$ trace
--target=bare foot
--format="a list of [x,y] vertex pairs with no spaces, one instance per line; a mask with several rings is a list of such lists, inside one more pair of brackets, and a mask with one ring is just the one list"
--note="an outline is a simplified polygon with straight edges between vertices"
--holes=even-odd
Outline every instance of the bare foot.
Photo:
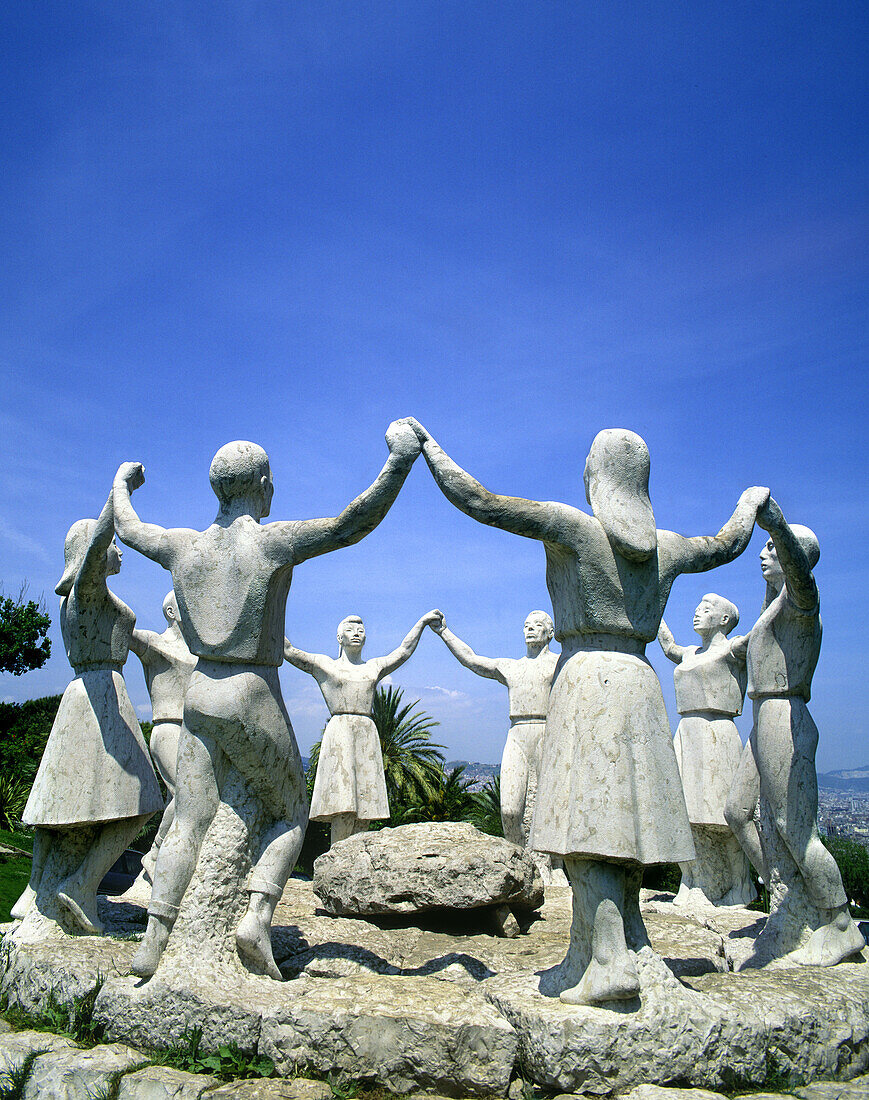
[[18,920],[23,919],[35,899],[36,894],[32,887],[28,884],[24,891],[14,905],[11,910],[10,914],[13,920]]
[[622,958],[603,965],[593,958],[579,983],[575,986],[562,992],[559,999],[564,1003],[578,1005],[590,1005],[612,1001],[630,1000],[638,996],[640,992],[639,975],[633,958],[628,953]]
[[61,883],[57,893],[58,900],[69,913],[82,930],[90,934],[99,935],[103,933],[103,927],[96,910],[96,897],[86,899],[75,895],[71,887],[70,880],[66,879]]
[[169,936],[170,928],[163,920],[153,914],[149,914],[147,929],[139,947],[131,963],[130,970],[133,975],[149,979],[155,972]]
[[256,973],[264,974],[278,981],[284,980],[273,958],[270,933],[270,922],[265,922],[249,909],[241,920],[236,933],[236,944],[239,954],[248,967]]
[[844,913],[838,915],[834,921],[815,930],[806,944],[788,955],[788,959],[801,965],[832,966],[859,952],[867,945],[857,925],[849,915]]

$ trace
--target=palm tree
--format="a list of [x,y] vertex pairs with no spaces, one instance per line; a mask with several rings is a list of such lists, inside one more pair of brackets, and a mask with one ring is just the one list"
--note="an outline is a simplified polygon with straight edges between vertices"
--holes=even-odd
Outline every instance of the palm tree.
[[443,774],[443,746],[431,741],[431,730],[439,724],[423,712],[416,713],[419,701],[401,706],[403,689],[390,687],[376,690],[372,711],[372,716],[380,738],[388,798],[394,816],[402,816],[409,805],[424,804],[434,796],[440,785],[440,778]]
[[503,836],[503,828],[501,814],[500,775],[496,774],[484,787],[475,794],[475,804],[470,815],[470,819],[477,828],[486,833],[496,836]]
[[464,776],[465,765],[460,765],[447,772],[441,769],[437,777],[438,781],[434,791],[424,802],[410,807],[404,820],[441,822],[470,820],[476,804],[476,798],[471,788],[474,780]]

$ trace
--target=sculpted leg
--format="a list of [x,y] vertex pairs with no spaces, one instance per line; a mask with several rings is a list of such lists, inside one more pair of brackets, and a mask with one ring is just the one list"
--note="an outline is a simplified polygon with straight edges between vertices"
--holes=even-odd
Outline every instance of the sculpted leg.
[[244,719],[244,742],[252,751],[229,751],[230,759],[266,809],[278,818],[265,831],[254,848],[252,870],[248,881],[249,905],[236,931],[236,945],[240,955],[251,970],[280,980],[281,976],[273,957],[270,934],[272,917],[302,845],[307,818],[303,775],[295,739],[275,674],[272,680],[258,677],[249,681]]
[[763,852],[757,826],[754,819],[754,812],[761,793],[761,784],[756,755],[756,727],[745,746],[725,805],[724,816],[746,856],[764,883],[769,884],[769,872]]
[[823,921],[804,946],[789,955],[793,961],[809,965],[833,965],[864,948],[865,941],[850,915],[840,873],[834,859],[822,843],[817,828],[817,783],[815,760],[818,731],[802,699],[765,699],[759,722],[763,791],[773,813],[776,829],[787,848]]
[[511,730],[502,755],[500,778],[501,817],[504,835],[506,839],[522,847],[527,846],[527,835],[524,823],[528,782],[528,763],[525,753]]
[[36,897],[47,857],[52,841],[51,831],[44,828],[37,827],[34,836],[31,873],[28,885],[11,910],[11,919],[23,919]]
[[330,844],[333,845],[360,832],[365,831],[366,823],[361,821],[352,813],[336,814],[331,818],[330,831]]
[[152,815],[147,814],[107,823],[99,830],[86,857],[77,870],[59,884],[57,898],[84,932],[92,934],[102,934],[103,928],[97,912],[97,891],[104,876],[141,830]]
[[156,864],[153,889],[146,932],[131,965],[131,972],[142,977],[150,977],[155,971],[178,912],[184,894],[194,870],[203,839],[217,809],[219,798],[215,776],[214,757],[219,753],[214,743],[203,737],[192,734],[185,724],[180,735],[177,768],[177,788],[175,818],[160,849]]
[[[578,983],[560,992],[560,1000],[572,1004],[594,1004],[617,1000],[629,1000],[639,995],[640,988],[639,977],[635,962],[627,947],[623,915],[628,877],[634,869],[618,864],[594,860],[579,860],[565,857],[565,867],[574,895],[574,925],[585,930],[585,938],[591,929],[590,958]],[[572,927],[570,952],[585,946],[575,941]],[[631,919],[631,933],[637,937],[636,918]],[[631,874],[631,890],[635,884]]]

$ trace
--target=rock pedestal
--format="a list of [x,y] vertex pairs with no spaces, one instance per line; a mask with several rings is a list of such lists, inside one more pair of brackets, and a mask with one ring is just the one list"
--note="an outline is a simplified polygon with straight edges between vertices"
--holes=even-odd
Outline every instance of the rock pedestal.
[[356,835],[334,846],[315,861],[313,888],[328,913],[337,916],[409,915],[439,909],[456,911],[505,906],[527,912],[539,908],[545,899],[539,870],[528,851],[499,837],[490,836],[463,822],[413,824]]

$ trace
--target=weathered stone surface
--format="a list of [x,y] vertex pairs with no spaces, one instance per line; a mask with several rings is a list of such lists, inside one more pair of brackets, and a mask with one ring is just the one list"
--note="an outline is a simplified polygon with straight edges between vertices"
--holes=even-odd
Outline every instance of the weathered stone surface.
[[725,1100],[724,1094],[703,1089],[666,1087],[650,1084],[646,1084],[638,1086],[625,1095],[623,1100]]
[[272,1079],[252,1080],[240,1080],[223,1085],[207,1095],[209,1100],[331,1100],[333,1093],[331,1087],[324,1082],[311,1080],[304,1078],[292,1078],[287,1080]]
[[18,1006],[24,1012],[34,1014],[44,1009],[47,998],[52,995],[57,1003],[67,1005],[93,991],[108,973],[128,970],[135,943],[102,937],[70,937],[58,931],[40,944],[14,944],[7,936],[0,947],[0,996],[6,996],[10,1005]]
[[755,1019],[766,1038],[770,1068],[787,1077],[802,1081],[818,1078],[847,1078],[863,1072],[869,1067],[869,966],[862,963],[843,963],[833,967],[771,968],[743,971],[738,974],[709,974],[688,980],[693,988],[700,990],[730,1015],[742,1014]]
[[160,1066],[149,1066],[143,1069],[127,1074],[121,1078],[118,1091],[117,1100],[197,1100],[205,1095],[212,1096],[210,1090],[219,1084],[218,1080],[211,1076],[189,1073],[175,1068]]
[[307,979],[304,995],[263,1013],[260,1052],[274,1060],[279,1072],[290,1074],[298,1065],[322,1072],[346,1073],[356,1079],[378,1081],[397,1093],[416,1087],[433,1088],[456,1096],[501,1095],[506,1091],[515,1057],[518,1037],[511,1026],[478,992],[424,977],[411,978],[380,975],[332,980]]
[[806,1086],[794,1089],[794,1094],[804,1100],[866,1100],[869,1095],[869,1075],[863,1075],[848,1082],[816,1082]]
[[108,1090],[120,1075],[146,1063],[148,1059],[139,1052],[120,1044],[108,1044],[85,1050],[77,1049],[61,1050],[43,1055],[34,1061],[23,1092],[23,1100],[92,1100],[99,1090]]
[[353,836],[315,860],[313,889],[331,915],[411,914],[441,908],[462,910],[501,904],[533,909],[543,904],[543,885],[538,869],[527,852],[501,838],[488,836],[466,823],[448,822],[407,825]]
[[146,1048],[160,1049],[183,1044],[185,1034],[196,1027],[202,1030],[202,1050],[213,1051],[222,1044],[234,1043],[245,1053],[255,1053],[259,1034],[261,1004],[268,996],[268,985],[282,990],[281,984],[251,976],[248,981],[209,983],[191,977],[186,986],[170,989],[157,978],[142,986],[135,977],[120,977],[107,980],[97,998],[94,1017],[109,1038],[125,1041]]
[[76,1044],[66,1038],[48,1033],[29,1030],[15,1032],[11,1030],[0,1035],[0,1074],[9,1073],[19,1068],[32,1052],[55,1052],[75,1048]]
[[488,998],[503,1012],[519,1033],[518,1068],[523,1077],[552,1089],[600,1094],[626,1090],[650,1080],[662,1083],[677,1081],[715,1088],[736,1081],[762,1081],[766,1074],[765,1037],[748,1013],[729,1012],[712,1000],[682,986],[650,948],[643,948],[636,956],[641,982],[639,1005],[631,1002],[614,1008],[569,1006],[538,992],[539,977],[532,973],[498,976],[484,981],[482,988]]

